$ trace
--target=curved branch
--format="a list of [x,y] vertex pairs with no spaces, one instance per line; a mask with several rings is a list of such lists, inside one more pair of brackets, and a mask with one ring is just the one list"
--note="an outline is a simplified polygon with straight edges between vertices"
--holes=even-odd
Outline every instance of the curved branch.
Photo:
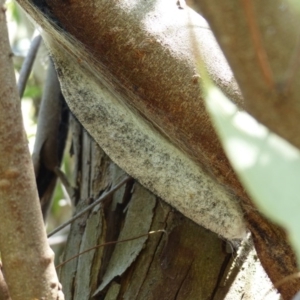
[[30,48],[27,55],[24,60],[20,73],[17,85],[19,93],[20,98],[22,98],[26,85],[29,76],[31,72],[34,61],[39,47],[41,42],[41,37],[39,34],[38,36],[34,36],[34,37],[31,42]]

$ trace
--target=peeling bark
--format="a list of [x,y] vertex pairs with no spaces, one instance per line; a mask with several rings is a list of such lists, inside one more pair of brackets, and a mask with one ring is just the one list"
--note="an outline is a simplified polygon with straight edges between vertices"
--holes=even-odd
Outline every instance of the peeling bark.
[[[64,290],[67,299],[91,299],[95,291],[98,296],[106,297],[130,299],[185,299],[206,299],[212,295],[223,263],[232,255],[225,252],[223,248],[224,242],[215,235],[184,217],[140,185],[138,187],[132,181],[115,193],[105,205],[98,206],[90,213],[77,220],[72,226],[63,260],[76,254],[93,245],[115,240],[122,240],[125,236],[121,233],[127,221],[132,230],[128,237],[134,237],[137,233],[135,227],[139,228],[147,224],[146,218],[141,218],[136,210],[136,218],[130,218],[129,214],[132,201],[140,202],[144,207],[151,197],[154,204],[148,213],[149,229],[145,228],[143,234],[153,230],[164,229],[168,232],[168,237],[161,233],[152,235],[145,239],[109,246],[92,251],[77,258],[63,266],[60,275]],[[93,199],[109,185],[113,186],[123,173],[83,131],[81,139],[82,144],[73,146],[81,148],[77,173],[81,175],[79,179],[80,189],[79,200],[76,211],[80,211],[88,204],[86,199]],[[128,265],[123,271],[110,278],[104,286],[104,281],[112,271],[112,264],[119,267],[123,264]],[[140,242],[143,247],[137,251],[138,255],[129,264],[129,257],[139,248]],[[134,247],[128,252],[123,247]],[[92,223],[97,227],[90,229]],[[203,272],[204,268],[210,271]]]
[[[142,2],[136,7],[132,1],[114,2],[91,2],[73,1],[67,4],[53,0],[41,9],[49,15],[55,16],[55,23],[50,24],[33,8],[25,0],[18,0],[39,24],[43,24],[51,51],[56,60],[57,66],[65,94],[69,96],[69,104],[81,122],[111,157],[128,172],[133,175],[147,187],[171,203],[186,215],[214,231],[224,227],[214,222],[201,223],[204,217],[190,205],[195,198],[195,203],[206,202],[187,189],[188,183],[183,185],[177,184],[172,185],[159,184],[161,170],[149,168],[155,164],[146,165],[142,163],[134,165],[145,153],[136,151],[136,144],[132,148],[132,152],[121,151],[124,141],[112,146],[112,141],[116,141],[116,136],[124,139],[130,131],[126,126],[114,134],[104,133],[105,127],[98,128],[107,115],[107,111],[99,111],[99,103],[106,100],[94,97],[91,102],[86,101],[87,92],[86,85],[91,84],[109,90],[110,94],[116,96],[112,102],[120,100],[126,108],[124,117],[133,114],[148,124],[156,137],[161,136],[169,143],[176,146],[177,150],[193,161],[193,164],[186,163],[190,170],[196,166],[205,170],[207,176],[214,178],[217,183],[225,187],[226,193],[240,200],[249,228],[253,234],[258,254],[272,281],[276,282],[297,270],[295,259],[282,231],[259,215],[230,167],[205,111],[198,82],[201,81],[192,62],[193,54],[192,45],[199,29],[199,44],[210,74],[218,85],[235,101],[243,105],[231,73],[228,67],[221,67],[215,62],[225,62],[213,50],[218,47],[201,42],[207,37],[202,23],[195,14],[180,10],[172,1],[155,1],[155,7],[149,2]],[[285,298],[290,298],[299,288],[299,282],[293,281],[279,288]],[[253,66],[257,71],[248,70],[243,76],[259,73],[259,84],[270,87],[262,74],[261,65],[246,63],[245,66]],[[189,35],[191,26],[182,28],[182,19],[191,21],[196,18],[192,43]],[[191,207],[183,207],[179,201],[170,202],[175,199],[174,190],[179,187],[185,194],[178,197]],[[163,4],[172,12],[172,16],[176,21],[176,25],[163,18]],[[72,97],[75,88],[70,85],[76,78],[69,75],[75,73],[71,66],[78,67],[78,83],[75,84],[78,95]],[[82,86],[78,86],[84,76],[80,72],[88,74],[89,81]],[[217,197],[216,208],[221,202],[221,197]],[[226,236],[222,231],[224,237],[233,238],[232,232]],[[166,23],[156,23],[159,18],[163,19]],[[261,113],[271,111],[262,107]],[[226,29],[232,22],[226,22]],[[172,173],[173,184],[176,176]],[[216,202],[209,200],[210,206]],[[264,105],[265,101],[261,101],[259,105]],[[246,108],[251,107],[246,102]],[[107,123],[112,123],[113,117]]]
[[[257,292],[261,295],[272,287],[264,274],[256,284],[256,289],[251,288],[252,281],[246,279],[258,276],[255,272],[258,268],[255,262],[250,260],[249,272],[245,270],[243,281],[240,286],[234,282],[251,248],[251,244],[245,244],[245,250],[235,258],[236,254],[226,250],[226,242],[222,240],[215,234],[203,228],[185,217],[132,179],[103,203],[95,207],[91,212],[86,214],[72,224],[65,251],[62,261],[94,246],[112,241],[120,241],[128,237],[134,238],[141,229],[144,233],[161,229],[165,230],[167,234],[159,233],[133,241],[117,244],[107,245],[88,252],[65,264],[60,271],[60,276],[64,289],[66,299],[112,299],[180,299],[185,300],[204,299],[217,300],[222,299],[226,296],[230,299],[237,299],[243,296],[246,299],[256,299]],[[75,158],[77,167],[75,174],[79,187],[79,193],[76,199],[77,205],[75,214],[83,209],[109,186],[114,186],[124,174],[105,154],[101,148],[73,121],[73,146],[77,154]],[[274,299],[280,299],[273,292]],[[233,262],[235,266],[232,272]]]

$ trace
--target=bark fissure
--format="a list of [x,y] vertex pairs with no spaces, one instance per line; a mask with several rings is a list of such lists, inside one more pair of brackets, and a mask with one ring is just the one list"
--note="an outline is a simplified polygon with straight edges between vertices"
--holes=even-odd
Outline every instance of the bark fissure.
[[180,295],[180,290],[181,292],[182,287],[184,284],[188,276],[192,266],[193,262],[193,260],[191,260],[189,267],[186,271],[187,272],[183,275],[181,283],[179,284],[177,293],[175,295],[174,299],[177,300]]
[[221,266],[218,278],[217,279],[215,287],[211,296],[210,300],[214,300],[215,296],[217,292],[220,287],[220,283],[221,283],[225,273],[226,269],[228,269],[228,266],[231,261],[232,264],[232,255],[234,254],[228,254],[224,260],[223,264]]

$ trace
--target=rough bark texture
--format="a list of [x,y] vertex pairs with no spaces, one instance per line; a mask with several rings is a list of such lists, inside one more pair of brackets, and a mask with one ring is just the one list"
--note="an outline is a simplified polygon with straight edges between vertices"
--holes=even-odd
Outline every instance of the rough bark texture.
[[[126,243],[97,249],[76,259],[64,266],[60,273],[67,299],[90,299],[102,280],[102,288],[97,299],[102,299],[110,295],[109,299],[174,299],[177,294],[177,299],[206,299],[210,297],[215,287],[219,272],[224,260],[229,256],[222,249],[223,242],[215,235],[185,218],[132,180],[122,188],[102,207],[98,206],[94,211],[78,220],[72,226],[64,258],[65,259],[96,244],[117,240],[119,235],[126,227],[130,228],[129,238],[138,235],[135,228],[144,226],[148,227],[143,233],[153,230],[164,229],[168,230],[168,237],[161,232],[138,241],[142,248],[137,245],[130,245],[130,253],[126,252]],[[124,174],[83,131],[81,135],[77,140],[79,144],[73,144],[75,151],[79,156],[76,173],[80,189],[76,211],[80,211],[88,204],[87,199],[94,198],[109,185],[113,184]],[[118,251],[117,260],[118,268],[127,263],[135,248],[140,248],[133,261],[119,275],[114,266],[114,252]],[[135,199],[143,206],[137,211],[129,224],[125,224],[131,209],[130,203]],[[143,210],[151,202],[151,208],[147,210],[147,215],[143,217]],[[107,284],[103,285],[108,276],[110,280]],[[209,272],[203,272],[204,267],[208,267]]]
[[[235,267],[235,271],[230,270],[235,254],[226,251],[226,242],[221,240],[217,235],[201,227],[185,217],[132,179],[111,197],[88,213],[78,219],[72,224],[65,251],[62,261],[98,244],[132,238],[140,234],[161,229],[165,230],[167,234],[159,233],[131,241],[119,244],[113,244],[93,250],[78,257],[65,264],[60,271],[60,278],[63,286],[66,299],[112,299],[144,300],[149,299],[179,299],[186,300],[203,299],[218,300],[223,299],[227,296],[231,299],[255,299],[256,295],[247,287],[247,283],[234,294],[228,295],[228,291],[240,269],[241,259]],[[77,203],[75,214],[81,211],[110,186],[114,186],[124,174],[107,156],[74,119],[71,123],[73,142],[72,148],[75,156],[75,176],[79,189],[77,197],[73,200]],[[262,285],[258,292],[266,291],[270,287]]]
[[[143,117],[131,104],[136,97],[139,102],[139,95],[135,95],[130,90],[132,85],[120,85],[119,80],[110,73],[109,69],[88,52],[80,42],[42,18],[41,14],[33,12],[38,21],[44,25],[47,33],[43,33],[56,65],[64,94],[71,110],[88,131],[114,161],[153,192],[161,197],[187,216],[196,222],[228,239],[243,238],[245,234],[245,228],[244,219],[236,195],[231,192],[231,188],[213,179],[204,169],[212,167],[203,162],[205,166],[197,164],[173,142],[154,128],[155,124],[149,123],[148,119],[154,117],[153,111],[148,113],[147,118]],[[156,37],[158,43],[149,64],[158,68],[157,72],[157,82],[161,82],[159,75],[164,73],[159,61],[167,65],[168,74],[173,68],[178,78],[188,79],[187,73],[195,74],[194,66],[190,60],[192,54],[188,52],[187,57],[172,55],[176,50],[163,47],[164,35],[162,40]],[[199,120],[208,121],[199,92],[199,88],[192,93],[187,95],[185,100],[192,105],[200,104],[194,108],[199,114]],[[203,29],[200,25],[199,35],[203,34],[208,45],[201,39],[207,50],[215,49],[213,57],[222,61],[222,55],[207,28]],[[149,38],[152,25],[147,31],[143,30],[142,22],[136,22],[135,18],[130,17],[135,21],[133,29],[137,29],[139,35],[145,33],[145,38]],[[189,15],[184,15],[183,22],[184,34],[180,34],[181,39],[189,33]],[[213,133],[211,123],[204,123],[202,130],[203,135],[207,130]],[[187,133],[185,128],[180,129],[176,124],[166,123],[166,130],[174,127]],[[224,60],[219,69],[226,69],[225,74],[231,74]],[[169,6],[158,7],[159,13],[166,13]],[[172,97],[159,99],[167,102],[172,106]],[[166,89],[172,91],[174,86],[170,80]],[[185,47],[189,40],[181,41],[181,46]],[[157,97],[161,96],[161,89],[157,87]],[[163,16],[158,24],[165,25]],[[206,24],[204,20],[200,18],[202,26]],[[231,179],[228,174],[222,173],[226,178]],[[225,82],[233,78],[224,77]],[[97,7],[101,10],[102,6],[98,3]],[[217,142],[215,134],[212,138]],[[202,142],[198,140],[200,149]],[[223,161],[228,164],[225,156]],[[131,16],[130,11],[125,16]],[[125,19],[121,24],[127,24]],[[176,41],[180,39],[175,35]],[[134,31],[131,36],[136,36]],[[194,95],[198,101],[194,101]],[[178,32],[173,28],[173,32]]]
[[[113,82],[114,87],[120,89],[123,95],[128,95],[129,99],[123,99],[153,124],[162,133],[180,148],[186,152],[198,163],[206,168],[221,180],[234,181],[235,176],[229,165],[207,114],[201,93],[200,78],[193,64],[193,44],[206,40],[205,31],[210,35],[209,29],[203,30],[198,33],[190,30],[186,25],[186,19],[190,18],[193,26],[205,26],[205,23],[197,22],[197,17],[191,10],[190,15],[178,9],[175,4],[168,3],[169,12],[173,20],[166,20],[162,17],[155,19],[155,13],[161,14],[166,11],[158,5],[141,5],[133,10],[129,0],[124,6],[117,4],[92,2],[87,6],[81,1],[75,1],[70,4],[64,4],[59,1],[50,1],[47,6],[64,29],[84,45],[92,55],[97,64],[96,68]],[[206,63],[210,73],[226,93],[238,103],[242,101],[237,87],[234,83],[233,76],[223,63],[215,64],[215,60],[222,60],[220,53],[203,42],[198,47],[205,52]],[[157,31],[150,29],[148,33],[143,27],[154,25],[156,21],[160,24]],[[193,40],[195,34],[201,35],[202,39]],[[105,19],[100,16],[105,12]],[[147,13],[151,12],[147,21]],[[186,42],[183,46],[182,38]],[[97,36],[94,34],[97,27]]]
[[[142,114],[148,118],[168,135],[177,145],[185,150],[198,162],[209,170],[223,183],[230,187],[241,197],[249,227],[253,234],[255,243],[259,249],[258,254],[273,282],[277,282],[286,276],[297,271],[295,258],[281,230],[268,222],[255,211],[253,211],[252,204],[230,167],[207,116],[201,97],[198,81],[192,81],[193,73],[190,82],[186,81],[182,85],[182,78],[177,76],[183,71],[178,69],[168,69],[161,60],[157,61],[157,66],[153,64],[155,53],[155,39],[145,42],[145,37],[139,38],[138,33],[130,40],[125,32],[130,32],[132,24],[128,19],[109,17],[115,13],[113,5],[103,5],[102,9],[106,16],[105,23],[100,17],[92,19],[88,16],[88,8],[84,8],[85,14],[81,14],[82,10],[80,3],[65,6],[60,3],[51,2],[49,6],[64,28],[84,44],[95,57],[97,61],[101,61],[127,89],[135,91],[139,98],[131,97],[132,103]],[[293,281],[279,288],[287,299],[293,296],[300,286],[299,282]],[[93,28],[100,28],[96,39]],[[67,21],[76,18],[76,24]],[[172,89],[167,85],[168,79],[172,84]],[[156,77],[153,76],[155,67],[161,71],[155,71]],[[122,65],[120,65],[120,57],[122,57]],[[144,74],[140,77],[140,69]],[[245,74],[252,73],[249,69]],[[189,97],[187,102],[187,95],[194,95]]]
[[0,80],[1,84],[0,95],[0,217],[0,243],[1,259],[3,263],[3,273],[12,299],[64,299],[53,263],[54,255],[48,244],[40,208],[32,163],[23,126],[20,102],[16,85],[12,60],[12,54],[10,50],[3,1],[0,1]]
[[[252,231],[258,252],[264,266],[273,282],[278,281],[297,270],[294,256],[281,230],[269,223],[254,210],[250,200],[231,169],[210,123],[203,104],[198,83],[199,77],[191,65],[190,47],[193,43],[185,44],[180,48],[175,48],[180,44],[180,38],[173,40],[169,38],[176,27],[180,37],[181,30],[176,25],[167,23],[164,31],[158,33],[152,30],[152,35],[141,36],[147,25],[155,27],[155,13],[152,22],[141,23],[143,19],[141,15],[148,16],[154,7],[150,6],[144,11],[138,4],[135,8],[131,1],[117,2],[89,2],[87,6],[83,1],[72,1],[72,3],[63,3],[56,1],[51,1],[43,9],[55,15],[64,30],[72,34],[82,47],[83,44],[91,55],[90,66],[102,75],[110,85],[115,93],[121,94],[129,107],[151,122],[160,133],[185,152],[197,163],[202,166],[220,182],[240,198],[250,230]],[[290,298],[299,288],[299,282],[293,281],[279,288],[286,299]],[[226,82],[225,77],[213,79],[233,98],[237,98],[238,92],[230,87],[231,77]],[[176,12],[170,4],[172,16],[176,21],[181,19],[182,10],[176,7]],[[90,124],[92,117],[86,116],[80,120],[87,128]],[[214,69],[215,61],[210,61],[208,68],[211,75],[216,74]],[[78,63],[85,67],[87,57],[83,57],[83,63],[79,54],[77,58]],[[96,129],[89,127],[91,133],[97,135]],[[259,77],[262,85],[265,78]],[[261,70],[260,64],[254,68]],[[231,22],[227,21],[226,25],[230,26]],[[266,109],[266,113],[270,113],[270,109]],[[159,62],[154,60],[159,56]],[[134,23],[137,27],[130,27]],[[158,1],[154,3],[167,3]],[[187,36],[191,31],[186,31]],[[245,74],[252,73],[248,70]]]

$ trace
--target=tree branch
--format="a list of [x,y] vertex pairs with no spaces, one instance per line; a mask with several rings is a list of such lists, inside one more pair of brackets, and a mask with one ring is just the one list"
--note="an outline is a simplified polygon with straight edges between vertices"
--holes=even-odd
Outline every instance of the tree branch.
[[56,274],[53,262],[54,255],[48,244],[42,218],[36,186],[32,163],[27,144],[27,139],[23,127],[20,103],[14,75],[11,50],[10,50],[5,17],[4,1],[0,0],[0,34],[1,38],[0,47],[0,80],[1,84],[0,97],[0,216],[0,244],[1,256],[5,278],[12,299],[64,299]]
[[39,35],[36,36],[34,32],[34,36],[31,42],[30,48],[26,57],[25,58],[21,68],[19,77],[17,85],[19,93],[20,98],[22,98],[26,85],[28,79],[31,72],[34,61],[41,42],[41,36]]
[[275,132],[299,148],[300,144],[299,128],[300,110],[299,100],[300,92],[300,86],[297,80],[300,74],[300,68],[298,56],[300,35],[299,30],[300,21],[299,10],[290,7],[289,1],[271,0],[264,1],[252,0],[234,1],[198,0],[198,5],[211,27],[234,73],[244,97],[244,108],[258,120]]

